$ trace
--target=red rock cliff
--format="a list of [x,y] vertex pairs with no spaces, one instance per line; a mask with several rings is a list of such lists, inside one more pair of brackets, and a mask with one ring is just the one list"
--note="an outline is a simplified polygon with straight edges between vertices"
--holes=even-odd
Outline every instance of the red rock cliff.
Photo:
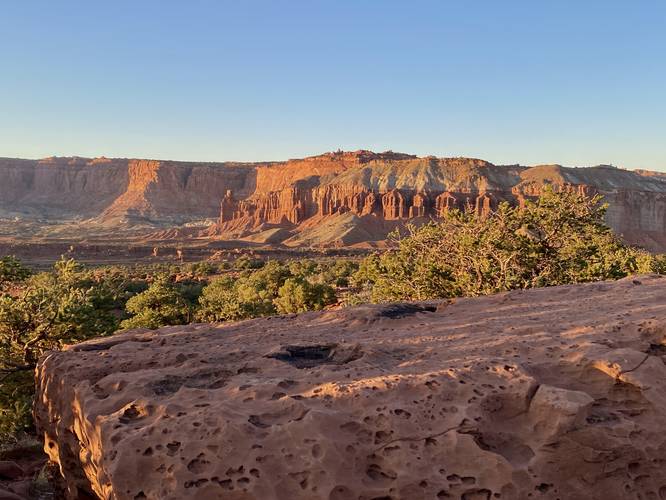
[[264,167],[262,175],[266,177],[271,169],[276,180],[273,184],[262,182],[263,189],[257,189],[252,196],[240,200],[231,192],[226,195],[220,217],[220,231],[242,236],[256,228],[263,229],[266,224],[286,225],[298,233],[304,227],[309,231],[322,218],[344,214],[357,217],[356,224],[364,224],[369,216],[374,217],[373,232],[367,230],[370,239],[382,239],[394,225],[377,225],[376,222],[399,222],[411,219],[440,217],[443,211],[451,209],[472,210],[483,214],[495,209],[501,201],[519,204],[538,195],[547,184],[559,189],[573,190],[589,195],[600,193],[610,205],[606,221],[630,242],[658,250],[666,250],[666,177],[651,173],[627,171],[609,167],[567,168],[555,165],[531,167],[509,166],[496,166],[481,160],[457,158],[374,157],[367,153],[361,157],[328,155],[312,163],[326,166],[318,170],[298,169],[296,165]]
[[59,220],[71,218],[89,219],[94,218],[102,222],[113,223],[143,219],[157,222],[170,221],[184,221],[218,216],[220,201],[226,190],[231,189],[245,197],[254,192],[255,164],[219,164],[123,159],[50,158],[43,160],[0,159],[0,173],[4,181],[0,184],[0,210],[5,214]]
[[[283,235],[295,244],[382,240],[388,232],[406,220],[441,216],[442,211],[454,208],[487,212],[504,200],[518,204],[540,192],[547,183],[559,189],[574,189],[589,193],[601,193],[610,205],[607,218],[609,224],[629,241],[666,252],[666,174],[641,171],[627,171],[609,167],[569,168],[553,165],[532,167],[495,165],[479,159],[422,157],[390,152],[357,151],[332,153],[284,162],[248,163],[202,163],[131,159],[50,158],[42,160],[0,159],[0,217],[21,217],[54,221],[85,219],[108,225],[125,225],[137,222],[163,226],[216,217],[221,221],[215,232],[222,238],[249,237],[271,225],[278,225],[289,231]],[[348,232],[359,227],[354,238],[340,239],[339,234]],[[317,230],[317,237],[299,238],[299,234]]]

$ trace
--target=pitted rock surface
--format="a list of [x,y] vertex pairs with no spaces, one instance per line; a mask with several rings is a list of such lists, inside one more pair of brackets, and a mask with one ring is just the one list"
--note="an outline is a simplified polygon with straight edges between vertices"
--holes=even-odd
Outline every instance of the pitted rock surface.
[[327,500],[396,499],[664,499],[666,491],[666,278],[642,276],[620,281],[529,290],[440,303],[368,306],[215,325],[204,324],[132,331],[78,345],[43,358],[38,369],[36,419],[50,457],[59,464],[72,497],[84,491],[105,499],[323,499]]

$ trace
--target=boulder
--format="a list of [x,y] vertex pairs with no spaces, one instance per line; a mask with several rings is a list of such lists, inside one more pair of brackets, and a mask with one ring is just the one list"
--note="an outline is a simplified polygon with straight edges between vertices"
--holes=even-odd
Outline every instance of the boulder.
[[375,305],[222,324],[201,324],[132,331],[80,344],[44,356],[37,369],[36,423],[45,440],[45,450],[59,467],[71,498],[90,493],[104,499],[325,499],[583,499],[665,498],[666,490],[666,413],[664,365],[666,328],[666,278],[643,276],[638,279],[538,289],[444,302]]

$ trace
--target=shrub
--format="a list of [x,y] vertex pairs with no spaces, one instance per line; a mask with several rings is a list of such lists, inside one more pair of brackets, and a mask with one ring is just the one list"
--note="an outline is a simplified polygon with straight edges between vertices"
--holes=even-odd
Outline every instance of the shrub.
[[291,313],[296,313],[314,310],[321,310],[327,305],[334,303],[336,299],[335,290],[329,285],[317,283],[313,284],[306,279],[300,277],[287,279],[278,292],[277,297],[272,301],[280,314]]
[[273,261],[267,263],[259,270],[241,276],[236,285],[236,291],[238,295],[238,299],[242,304],[247,317],[254,317],[270,315],[277,313],[272,300],[277,296],[278,290],[291,275],[288,268],[278,262]]
[[168,275],[163,274],[156,276],[147,290],[136,295],[128,300],[125,309],[132,317],[123,321],[120,325],[122,329],[141,328],[155,329],[163,326],[185,324],[189,322],[191,317],[191,308],[187,301]]
[[314,275],[319,269],[318,263],[311,259],[303,259],[301,260],[295,260],[289,263],[288,267],[291,275],[296,276],[305,277]]
[[218,267],[214,264],[210,262],[206,261],[200,261],[202,262],[197,262],[187,265],[186,270],[187,272],[196,277],[204,277],[212,275],[218,272]]
[[31,416],[34,388],[33,373],[28,371],[17,373],[5,374],[0,381],[0,446],[15,441],[32,430],[33,423]]
[[243,255],[234,261],[233,265],[234,269],[239,270],[246,270],[259,269],[264,266],[265,262],[263,260],[246,255]]
[[238,297],[235,286],[235,280],[228,276],[224,276],[213,281],[203,289],[201,296],[199,298],[199,307],[197,315],[197,319],[205,322],[232,321],[246,318],[248,314]]
[[282,313],[321,309],[336,300],[335,290],[326,283],[312,283],[319,268],[313,260],[291,262],[287,265],[274,261],[267,262],[261,269],[254,271],[245,271],[239,275],[218,278],[204,288],[199,300],[198,321],[218,321],[237,320]]
[[347,259],[339,259],[335,261],[320,263],[318,267],[319,274],[314,280],[320,283],[330,284],[337,287],[345,287],[349,286],[349,279],[358,269],[358,263]]
[[30,270],[23,266],[21,262],[15,256],[5,256],[0,259],[0,286],[3,286],[7,284],[21,282],[27,279],[31,274]]
[[288,267],[275,261],[266,263],[261,269],[254,271],[246,271],[233,278],[225,276],[214,281],[203,290],[199,303],[200,307],[198,314],[199,319],[205,321],[216,321],[235,320],[270,315],[277,312],[273,302],[280,288],[288,278],[292,276]]
[[28,279],[21,290],[12,295],[5,293],[0,296],[0,439],[4,439],[30,426],[29,412],[34,389],[32,372],[40,355],[47,350],[59,349],[64,345],[113,332],[117,326],[117,321],[111,310],[111,288],[95,282],[75,261],[63,259],[55,264],[53,272],[35,275]]
[[653,258],[647,254],[622,243],[603,222],[606,206],[601,204],[599,196],[590,198],[575,193],[546,190],[538,199],[521,208],[502,203],[496,211],[486,216],[454,211],[447,212],[441,221],[429,223],[420,227],[409,226],[406,237],[393,234],[395,249],[365,259],[353,279],[354,285],[370,291],[372,301],[414,300],[458,296],[474,296],[514,289],[621,278],[637,271],[658,267]]
[[643,273],[647,273],[666,274],[666,254],[652,255],[645,253],[642,255],[639,272]]

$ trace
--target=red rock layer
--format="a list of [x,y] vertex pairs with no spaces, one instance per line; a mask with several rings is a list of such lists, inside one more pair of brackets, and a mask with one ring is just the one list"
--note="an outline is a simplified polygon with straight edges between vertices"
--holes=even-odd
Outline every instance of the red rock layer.
[[254,190],[253,177],[255,165],[193,163],[149,160],[115,159],[53,158],[37,161],[0,158],[0,175],[4,179],[0,186],[0,210],[25,217],[34,217],[50,220],[82,219],[95,218],[103,222],[117,223],[122,220],[143,219],[159,222],[192,220],[218,217],[221,197],[228,188],[244,196],[249,196]]
[[298,224],[311,217],[332,215],[351,212],[358,216],[375,215],[386,220],[399,220],[430,216],[439,217],[444,211],[452,209],[473,210],[480,214],[486,214],[495,209],[500,201],[515,201],[519,199],[509,192],[459,193],[443,192],[435,194],[398,189],[393,189],[384,193],[371,191],[361,186],[345,186],[336,185],[307,189],[293,187],[244,200],[235,200],[232,192],[228,191],[221,205],[220,222],[224,224],[239,219],[253,220],[257,225],[264,223],[278,224],[287,222]]
[[[221,224],[205,234],[234,238],[267,224],[278,224],[299,233],[304,222],[344,214],[363,219],[364,225],[370,216],[379,219],[373,228],[409,220],[441,216],[443,211],[455,208],[486,213],[503,201],[519,204],[541,192],[545,185],[603,195],[609,205],[607,223],[630,242],[666,252],[666,175],[660,173],[624,170],[605,166],[590,168],[566,168],[556,165],[531,167],[497,166],[482,160],[466,158],[423,158],[392,152],[357,151],[332,153],[284,162],[256,163],[196,163],[155,160],[60,158],[37,160],[0,159],[0,217],[55,222],[89,219],[94,223],[123,227],[137,223],[161,227],[219,217]],[[375,242],[386,236],[372,229],[366,236]]]

